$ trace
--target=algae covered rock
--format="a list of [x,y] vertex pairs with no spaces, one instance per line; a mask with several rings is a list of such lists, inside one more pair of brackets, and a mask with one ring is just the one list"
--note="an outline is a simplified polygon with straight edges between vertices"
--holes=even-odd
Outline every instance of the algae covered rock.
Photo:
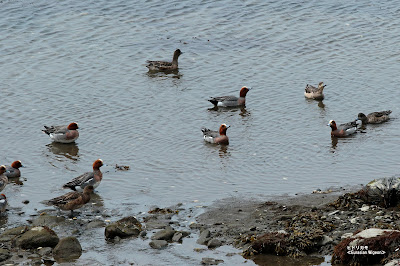
[[120,220],[109,225],[105,228],[105,237],[108,239],[112,239],[116,237],[117,236],[121,238],[124,238],[132,236],[138,236],[139,234],[142,230],[142,225],[135,217],[131,216],[130,217],[126,217]]
[[15,245],[18,247],[25,249],[31,249],[41,247],[53,247],[57,245],[59,241],[59,239],[55,232],[49,228],[45,226],[39,226],[37,227],[33,227],[29,229],[29,230],[25,232],[19,237],[15,239]]
[[75,237],[68,237],[61,239],[54,249],[53,251],[53,255],[54,257],[58,262],[62,261],[63,262],[72,260],[77,259],[81,256],[82,252],[82,248],[77,238]]

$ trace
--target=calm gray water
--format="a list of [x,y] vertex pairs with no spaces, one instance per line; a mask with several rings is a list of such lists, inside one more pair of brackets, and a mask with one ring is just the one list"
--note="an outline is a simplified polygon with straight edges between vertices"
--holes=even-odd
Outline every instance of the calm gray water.
[[[317,188],[336,187],[366,183],[375,178],[399,174],[399,118],[400,9],[389,2],[382,4],[375,1],[312,1],[301,3],[286,1],[83,1],[37,1],[5,0],[0,2],[0,72],[2,139],[0,162],[6,165],[19,158],[27,167],[23,168],[24,186],[8,186],[5,190],[11,208],[21,208],[28,216],[45,207],[40,202],[63,193],[61,184],[90,169],[94,159],[101,158],[109,165],[101,169],[106,172],[98,193],[107,209],[112,210],[115,220],[129,214],[147,211],[153,204],[163,207],[178,203],[205,205],[226,197],[267,197],[284,194],[308,193]],[[332,119],[340,123],[354,120],[359,112],[366,113],[391,109],[393,119],[381,126],[369,126],[364,132],[349,138],[332,141],[327,123]],[[150,252],[145,244],[143,249],[121,255],[140,264],[158,260],[173,264],[199,264],[183,247],[173,247],[174,252]],[[74,122],[79,122],[81,135],[75,145],[54,145],[41,130],[44,125]],[[229,94],[237,95],[243,84],[254,88],[247,94],[247,108],[212,111],[207,98]],[[185,53],[179,58],[180,70],[178,75],[148,74],[145,60],[171,59],[176,47]],[[222,122],[229,124],[230,145],[226,148],[204,144],[200,129],[205,126],[216,130]],[[100,231],[95,248],[85,243],[81,264],[92,257],[103,263],[108,260],[115,261],[115,250],[106,245]],[[320,80],[327,84],[324,103],[305,99],[303,94],[306,83],[316,85]],[[11,210],[8,216],[8,224],[26,220]],[[117,163],[131,166],[131,171],[122,172],[112,168]],[[27,206],[20,203],[25,199],[31,200]],[[237,255],[237,263],[244,261]]]

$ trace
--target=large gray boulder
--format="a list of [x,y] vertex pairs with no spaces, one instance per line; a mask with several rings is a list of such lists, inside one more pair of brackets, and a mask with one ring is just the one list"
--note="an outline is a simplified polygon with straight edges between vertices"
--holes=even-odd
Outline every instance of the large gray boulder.
[[53,251],[53,255],[54,259],[58,262],[64,262],[77,259],[81,256],[82,252],[82,248],[77,238],[75,237],[68,237],[61,239],[54,249]]
[[57,245],[59,241],[59,239],[55,232],[49,228],[45,226],[40,226],[36,227],[33,227],[14,240],[16,246],[25,249],[32,249],[40,247],[53,247]]
[[138,236],[139,234],[142,230],[142,225],[135,217],[131,216],[130,217],[126,217],[116,222],[112,223],[105,228],[105,237],[108,239],[112,239],[116,237],[117,236],[121,238],[124,238],[132,236]]

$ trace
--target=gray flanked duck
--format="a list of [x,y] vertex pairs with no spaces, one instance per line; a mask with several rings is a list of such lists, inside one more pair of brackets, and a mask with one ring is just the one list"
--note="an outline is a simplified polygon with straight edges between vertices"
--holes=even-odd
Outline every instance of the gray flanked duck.
[[304,94],[306,98],[308,98],[318,100],[323,100],[324,98],[324,96],[323,91],[326,86],[323,82],[318,83],[318,87],[315,87],[311,85],[307,84],[305,90]]
[[376,112],[374,112],[367,115],[360,113],[358,115],[358,119],[362,121],[363,124],[377,124],[385,122],[389,120],[390,119],[389,116],[390,115],[392,111],[390,110],[386,111]]

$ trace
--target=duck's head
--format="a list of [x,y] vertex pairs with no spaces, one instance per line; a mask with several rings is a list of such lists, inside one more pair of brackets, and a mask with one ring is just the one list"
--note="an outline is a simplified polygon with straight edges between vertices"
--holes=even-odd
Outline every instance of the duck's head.
[[77,130],[79,128],[77,123],[75,122],[71,123],[70,123],[67,128],[69,129],[67,130]]

